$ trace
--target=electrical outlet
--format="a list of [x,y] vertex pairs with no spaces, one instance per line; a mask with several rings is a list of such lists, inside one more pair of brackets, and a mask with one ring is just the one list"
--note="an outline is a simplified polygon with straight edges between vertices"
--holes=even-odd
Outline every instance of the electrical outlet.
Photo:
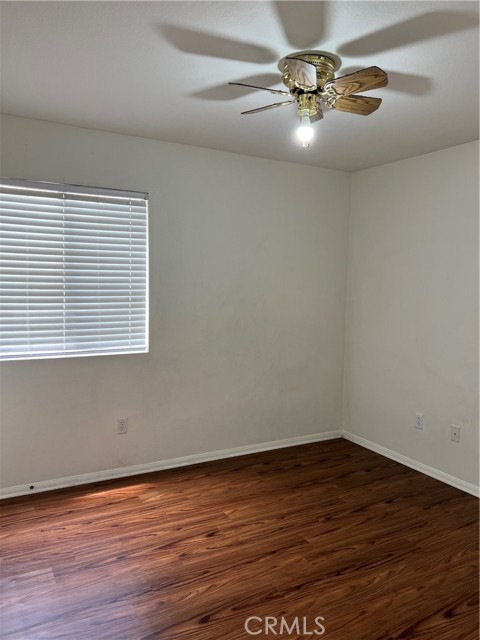
[[450,439],[452,441],[458,443],[460,442],[460,427],[456,425],[451,424]]
[[423,430],[424,426],[424,418],[423,414],[419,413],[416,413],[416,417],[415,426],[417,429]]
[[128,418],[117,418],[117,434],[126,434],[128,430]]

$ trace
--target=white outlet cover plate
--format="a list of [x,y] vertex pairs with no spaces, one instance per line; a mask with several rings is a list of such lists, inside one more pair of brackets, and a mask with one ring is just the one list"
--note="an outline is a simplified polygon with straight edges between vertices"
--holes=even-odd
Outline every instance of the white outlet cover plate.
[[119,434],[123,434],[127,433],[128,429],[128,418],[118,418],[117,421],[117,433]]
[[451,441],[459,443],[460,441],[460,433],[461,431],[459,426],[455,425],[451,425],[451,429],[450,438]]

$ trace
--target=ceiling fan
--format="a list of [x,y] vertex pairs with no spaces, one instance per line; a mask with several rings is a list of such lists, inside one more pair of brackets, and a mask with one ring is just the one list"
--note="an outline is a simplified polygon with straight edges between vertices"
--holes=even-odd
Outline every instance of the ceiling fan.
[[367,91],[387,86],[389,76],[377,66],[372,66],[353,73],[335,78],[335,73],[340,66],[340,59],[334,54],[315,51],[292,53],[280,61],[279,67],[282,72],[282,80],[288,91],[280,90],[237,82],[230,82],[229,85],[236,85],[269,92],[275,95],[289,96],[287,100],[242,112],[242,115],[253,114],[279,107],[295,104],[301,121],[297,134],[304,147],[309,147],[314,134],[311,124],[323,118],[323,105],[330,109],[362,115],[368,115],[377,110],[382,102],[381,98],[358,95],[358,91]]

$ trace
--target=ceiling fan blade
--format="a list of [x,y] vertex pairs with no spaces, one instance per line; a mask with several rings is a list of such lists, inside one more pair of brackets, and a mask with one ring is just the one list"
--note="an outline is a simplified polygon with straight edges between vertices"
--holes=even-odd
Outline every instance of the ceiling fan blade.
[[332,88],[336,94],[347,96],[353,94],[359,91],[367,91],[382,87],[387,86],[388,82],[388,76],[383,70],[376,66],[372,66],[361,70],[354,73],[339,77],[326,83],[324,89],[327,91]]
[[285,64],[288,69],[290,76],[297,86],[297,87],[309,91],[316,89],[316,67],[312,64],[296,58],[285,58]]
[[264,87],[275,86],[279,80],[279,74],[278,73],[271,73],[257,74],[246,77],[239,78],[237,82],[242,86],[233,88],[225,82],[190,93],[189,95],[195,98],[205,100],[226,101],[235,100],[243,96],[250,95],[252,92],[251,86],[260,86]]
[[276,103],[258,108],[242,112],[241,111],[241,115],[257,113],[267,110],[282,106],[286,106],[292,104],[296,104],[296,102],[294,101],[286,101],[284,102]]
[[[414,95],[425,95],[431,92],[433,84],[431,78],[424,76],[398,72],[387,70],[388,80],[388,86],[390,91],[402,92]],[[344,74],[349,74],[360,70],[362,68],[353,66],[342,69]]]
[[351,96],[343,96],[336,100],[334,107],[335,110],[362,115],[369,115],[378,109],[383,99],[357,95],[353,95]]
[[289,96],[290,95],[287,91],[279,90],[263,87],[261,87],[244,83],[236,82],[230,82],[227,84],[232,85],[241,86],[259,90],[267,91],[272,94]]

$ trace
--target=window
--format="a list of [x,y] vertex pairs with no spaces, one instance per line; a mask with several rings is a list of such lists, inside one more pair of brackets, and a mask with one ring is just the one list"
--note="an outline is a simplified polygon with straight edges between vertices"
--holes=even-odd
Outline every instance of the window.
[[147,194],[141,193],[46,183],[1,179],[0,184],[1,225],[0,233],[0,358],[4,360],[147,352],[148,348],[148,241]]

